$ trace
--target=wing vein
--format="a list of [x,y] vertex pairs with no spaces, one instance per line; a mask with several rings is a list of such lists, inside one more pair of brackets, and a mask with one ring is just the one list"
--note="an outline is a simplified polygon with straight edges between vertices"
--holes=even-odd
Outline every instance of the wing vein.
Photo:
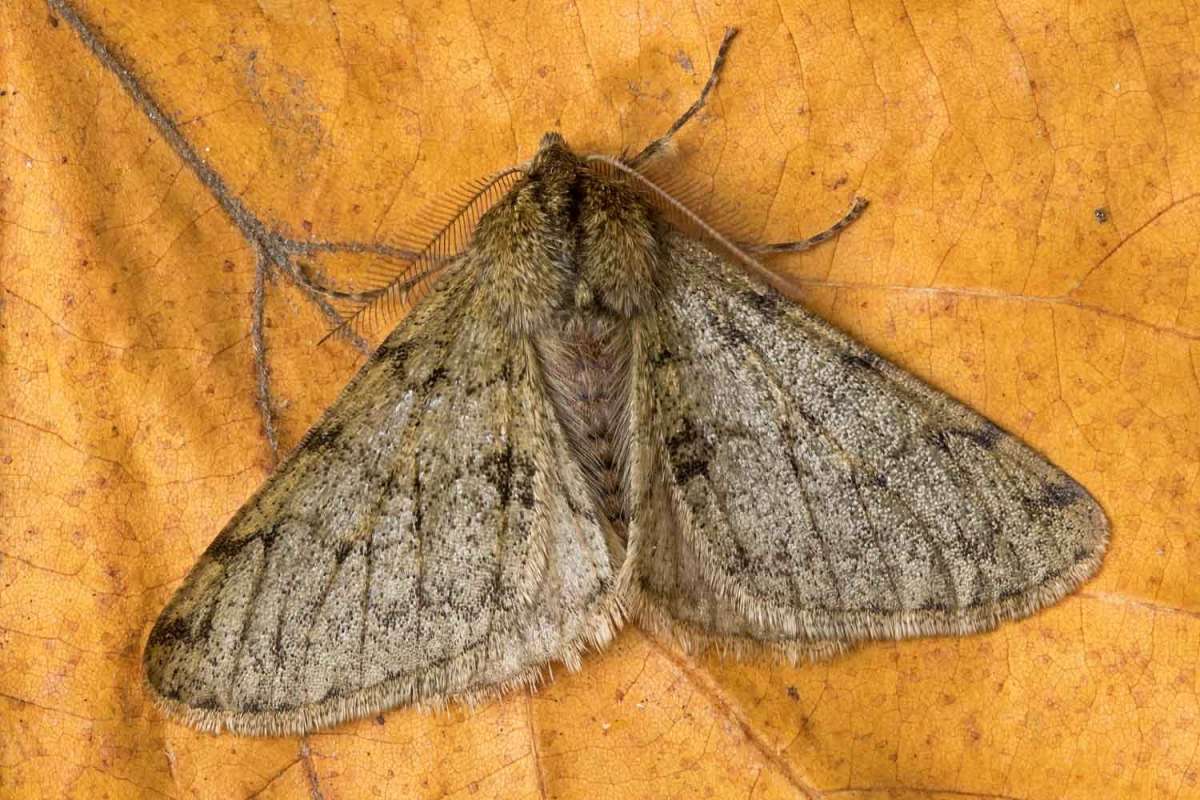
[[[233,697],[234,689],[241,670],[244,656],[245,645],[253,615],[253,607],[258,598],[265,575],[270,566],[270,560],[267,546],[259,538],[258,542],[262,550],[262,560],[255,577],[253,586],[245,605],[244,614],[228,683],[227,690],[229,699]],[[243,550],[238,551],[239,557],[246,545],[243,545]]]
[[[498,468],[498,480],[509,481],[509,491],[500,493],[499,501],[497,505],[500,517],[500,526],[495,535],[493,550],[493,559],[494,563],[492,572],[493,602],[489,609],[488,625],[483,641],[490,648],[492,644],[501,591],[503,563],[503,547],[508,538],[509,520],[509,504],[513,495],[511,490],[512,470],[513,403],[512,392],[512,384],[506,381],[504,387],[505,404],[507,412],[505,417],[503,450],[505,461]],[[512,363],[510,359],[501,370],[501,375],[513,376]]]

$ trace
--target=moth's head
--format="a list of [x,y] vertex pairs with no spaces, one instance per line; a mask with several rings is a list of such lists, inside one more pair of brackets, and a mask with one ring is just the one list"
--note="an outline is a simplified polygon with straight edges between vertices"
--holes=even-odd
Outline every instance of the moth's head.
[[538,150],[530,162],[527,173],[532,179],[550,182],[572,182],[581,162],[579,158],[572,152],[562,135],[552,131],[544,134],[540,140]]

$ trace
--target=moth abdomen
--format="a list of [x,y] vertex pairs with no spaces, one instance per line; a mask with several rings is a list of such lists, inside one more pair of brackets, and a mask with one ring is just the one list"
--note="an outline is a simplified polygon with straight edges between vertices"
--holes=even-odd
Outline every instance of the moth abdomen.
[[539,350],[544,366],[544,374],[557,415],[588,486],[597,512],[616,528],[622,528],[628,515],[625,481],[628,466],[625,443],[628,439],[629,378],[628,373],[630,343],[627,330],[609,312],[591,306],[573,309],[562,316],[559,330],[547,336]]

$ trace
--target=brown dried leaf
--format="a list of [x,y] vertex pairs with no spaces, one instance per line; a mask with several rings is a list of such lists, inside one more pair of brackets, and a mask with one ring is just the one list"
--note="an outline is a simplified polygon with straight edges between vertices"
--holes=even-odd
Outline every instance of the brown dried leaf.
[[[561,674],[542,692],[439,715],[403,710],[304,739],[252,740],[205,736],[162,720],[139,691],[139,653],[150,623],[196,556],[269,471],[249,335],[256,249],[61,14],[33,0],[0,5],[0,241],[3,402],[0,418],[0,794],[12,797],[690,797],[985,798],[1200,797],[1200,582],[1200,451],[1200,149],[1200,55],[1192,26],[1200,8],[1154,4],[801,4],[410,4],[305,2],[267,6],[215,0],[179,5],[88,0],[77,7],[249,211],[289,237],[371,242],[393,237],[444,189],[529,156],[544,129],[560,128],[578,149],[615,153],[656,136],[696,94],[726,23],[744,27],[712,106],[680,138],[682,168],[739,206],[763,238],[789,238],[833,221],[856,192],[873,200],[867,215],[838,242],[777,265],[803,284],[802,300],[894,359],[1023,436],[1091,488],[1113,519],[1113,546],[1101,576],[1058,607],[989,635],[872,645],[827,664],[787,667],[689,659],[631,627],[576,675]],[[325,322],[307,298],[277,274],[267,306],[267,330],[283,447],[291,446],[362,360],[343,343],[314,348]]]

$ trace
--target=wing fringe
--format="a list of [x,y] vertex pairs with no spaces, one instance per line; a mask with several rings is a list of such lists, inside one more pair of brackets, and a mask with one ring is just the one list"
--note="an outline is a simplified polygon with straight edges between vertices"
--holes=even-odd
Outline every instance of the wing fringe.
[[[218,734],[226,731],[243,736],[294,736],[370,716],[402,706],[413,706],[421,710],[443,710],[455,702],[476,707],[517,689],[536,690],[553,676],[553,665],[547,662],[523,666],[506,679],[485,685],[453,686],[457,677],[479,672],[481,667],[493,661],[498,656],[486,647],[462,655],[451,670],[441,669],[420,674],[398,676],[349,695],[283,710],[241,711],[191,706],[160,694],[143,671],[143,688],[159,711],[170,718],[207,733]],[[584,620],[579,635],[562,645],[552,657],[572,672],[579,671],[584,653],[603,648],[614,638],[627,615],[620,595],[611,592]]]

